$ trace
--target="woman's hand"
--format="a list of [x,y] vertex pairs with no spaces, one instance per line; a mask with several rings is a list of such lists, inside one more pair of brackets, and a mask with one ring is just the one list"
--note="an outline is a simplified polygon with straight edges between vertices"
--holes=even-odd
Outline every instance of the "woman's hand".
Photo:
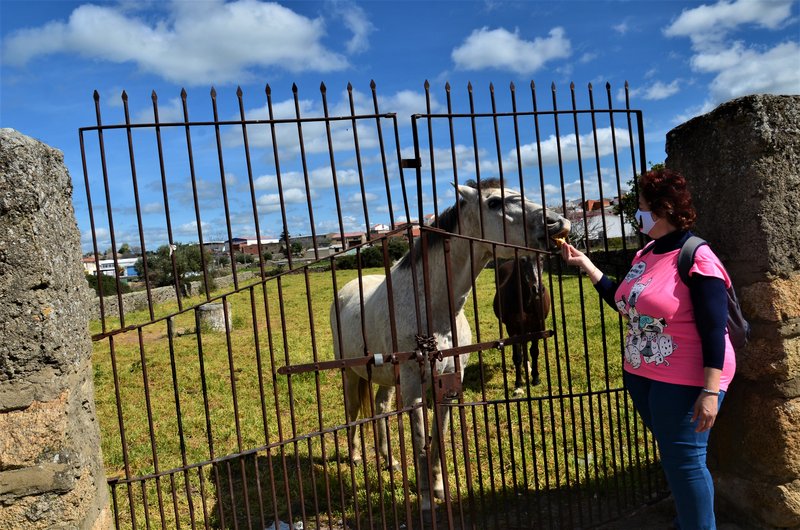
[[561,247],[561,255],[563,260],[569,265],[578,267],[588,275],[593,284],[595,284],[602,278],[603,274],[584,253],[578,250],[568,243],[564,243]]
[[695,403],[693,416],[691,422],[698,422],[694,432],[702,432],[710,430],[713,426],[718,412],[718,396],[711,394],[701,392]]

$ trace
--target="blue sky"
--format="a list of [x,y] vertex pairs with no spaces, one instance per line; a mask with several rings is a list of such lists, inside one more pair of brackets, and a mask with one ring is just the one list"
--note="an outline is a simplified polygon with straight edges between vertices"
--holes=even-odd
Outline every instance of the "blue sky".
[[[352,83],[355,114],[373,114],[370,80],[376,80],[380,112],[396,112],[401,157],[413,156],[410,114],[426,112],[424,81],[429,80],[431,108],[436,113],[446,112],[445,82],[451,83],[454,112],[468,112],[467,82],[472,82],[476,111],[490,112],[489,82],[494,84],[498,111],[511,111],[509,84],[515,83],[519,110],[531,110],[530,81],[535,81],[540,110],[552,110],[551,82],[555,84],[559,109],[571,106],[569,84],[574,81],[578,109],[589,107],[587,84],[593,84],[596,107],[608,108],[605,84],[610,82],[613,108],[625,107],[621,88],[629,82],[631,107],[643,111],[648,162],[664,161],[664,137],[673,127],[730,99],[754,93],[800,94],[800,28],[798,2],[789,0],[680,1],[444,2],[261,2],[257,0],[144,2],[1,1],[2,79],[0,86],[0,126],[14,128],[63,151],[76,188],[74,202],[85,251],[92,247],[78,128],[96,125],[93,90],[99,91],[103,123],[125,123],[121,91],[126,90],[132,123],[153,122],[152,90],[157,93],[161,123],[183,121],[180,92],[185,87],[191,121],[213,119],[209,90],[215,86],[220,120],[239,120],[236,90],[241,85],[246,119],[267,118],[265,85],[269,83],[275,117],[295,117],[292,83],[298,86],[298,106],[303,117],[322,116],[320,83],[325,82],[330,115],[350,115],[347,82]],[[397,222],[406,219],[399,183],[394,177],[387,195],[375,124],[358,124],[361,160],[355,154],[349,120],[332,125],[333,170],[323,123],[307,123],[303,128],[310,185],[305,189],[296,125],[277,127],[274,144],[268,126],[248,126],[251,166],[248,173],[240,125],[219,128],[224,171],[220,168],[214,127],[195,127],[190,130],[203,240],[228,238],[221,181],[224,175],[232,236],[254,235],[256,218],[263,236],[277,237],[283,228],[273,147],[279,152],[286,221],[291,235],[311,233],[307,201],[312,200],[316,233],[362,230],[367,221],[363,205],[368,204],[369,223],[388,222],[390,207]],[[599,140],[592,139],[590,124],[582,118],[577,134],[571,119],[564,119],[558,140],[575,152],[558,167],[553,123],[542,124],[545,200],[550,204],[581,196],[576,144],[579,140],[586,198],[617,195],[617,180],[626,183],[634,169],[625,161],[627,124],[610,124],[605,116],[597,126]],[[452,204],[453,150],[459,179],[494,176],[503,168],[541,198],[533,137],[523,134],[519,158],[515,157],[509,121],[502,122],[498,154],[490,120],[478,124],[479,150],[465,131],[451,149],[444,121],[432,127],[438,208]],[[173,239],[196,242],[198,235],[184,127],[164,127],[162,140]],[[167,222],[154,129],[132,131],[145,244],[149,250],[167,241]],[[104,134],[116,242],[140,246],[126,133],[120,129]],[[86,133],[87,166],[100,251],[111,244],[97,134]],[[392,120],[383,119],[389,176],[398,174]],[[342,216],[341,228],[335,207],[332,173],[337,175]],[[609,148],[612,135],[619,143],[621,168],[615,168]],[[415,190],[409,189],[410,218],[417,218]],[[434,208],[430,186],[423,198],[426,213]],[[430,179],[430,162],[423,161],[425,179]],[[251,174],[255,193],[255,214],[249,181]],[[359,174],[366,175],[363,195],[359,185]]]

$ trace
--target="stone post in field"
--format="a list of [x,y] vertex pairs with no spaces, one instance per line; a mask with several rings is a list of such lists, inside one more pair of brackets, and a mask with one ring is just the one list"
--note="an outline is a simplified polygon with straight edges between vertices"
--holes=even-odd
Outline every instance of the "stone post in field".
[[753,323],[753,336],[745,352],[737,355],[738,369],[711,437],[709,463],[715,482],[719,509],[737,512],[752,527],[800,528],[800,96],[753,95],[733,100],[668,132],[666,167],[681,171],[688,179],[698,213],[697,234],[707,239],[726,265],[732,277],[746,317]]
[[11,129],[0,129],[0,529],[39,528],[46,529],[93,529],[110,527],[110,516],[94,402],[91,357],[91,341],[88,334],[89,290],[81,264],[80,238],[72,206],[72,186],[62,153]]

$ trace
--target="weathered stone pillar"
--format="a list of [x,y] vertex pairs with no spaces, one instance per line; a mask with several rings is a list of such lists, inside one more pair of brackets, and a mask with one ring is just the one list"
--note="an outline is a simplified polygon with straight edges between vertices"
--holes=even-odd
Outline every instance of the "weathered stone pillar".
[[754,333],[746,352],[737,356],[738,369],[711,437],[709,461],[715,479],[719,509],[734,510],[754,526],[800,527],[800,221],[800,96],[779,96],[757,95],[733,100],[668,132],[666,166],[683,172],[689,181],[699,216],[695,231],[710,242],[731,273],[746,316],[754,326]]
[[94,402],[90,338],[88,334],[89,294],[80,260],[80,239],[71,202],[72,186],[62,153],[11,129],[0,129],[0,529],[35,528],[105,528],[111,525]]

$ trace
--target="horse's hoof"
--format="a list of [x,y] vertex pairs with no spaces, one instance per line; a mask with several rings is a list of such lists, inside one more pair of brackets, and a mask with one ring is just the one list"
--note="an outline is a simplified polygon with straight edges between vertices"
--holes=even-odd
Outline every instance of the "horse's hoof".
[[525,393],[525,389],[522,387],[517,387],[513,392],[513,396],[516,397],[522,397]]
[[360,466],[362,462],[362,457],[359,455],[351,457],[351,463],[355,466]]
[[445,498],[445,493],[443,488],[435,488],[433,493],[435,498],[440,500],[444,500]]
[[533,380],[532,385],[535,386],[541,384],[541,380],[540,376],[537,375]]

